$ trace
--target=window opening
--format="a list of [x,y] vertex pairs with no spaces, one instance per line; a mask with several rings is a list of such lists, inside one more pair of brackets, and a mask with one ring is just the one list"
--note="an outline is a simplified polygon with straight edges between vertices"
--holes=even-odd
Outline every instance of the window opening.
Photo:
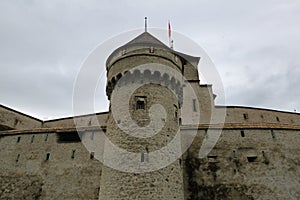
[[193,99],[193,111],[196,112],[197,112],[196,101],[196,99]]
[[274,130],[271,130],[271,134],[273,139],[277,138],[276,137]]
[[141,162],[144,162],[145,158],[145,155],[142,151],[141,156]]
[[48,161],[50,158],[50,153],[47,153],[46,156],[45,160]]
[[94,152],[91,152],[90,155],[90,159],[94,159]]
[[14,126],[17,126],[18,122],[19,122],[18,119],[15,119],[14,124]]
[[71,158],[74,159],[75,157],[75,150],[72,150],[72,153]]
[[175,119],[179,118],[178,117],[178,109],[176,105],[174,105],[174,111],[175,109],[174,114]]
[[249,162],[255,162],[257,160],[257,156],[247,156],[248,163]]
[[94,132],[91,133],[91,138],[89,139],[94,140]]
[[17,139],[17,143],[19,143],[21,139],[20,135]]
[[144,97],[136,97],[136,110],[144,110],[146,106],[145,105],[146,98]]
[[245,135],[244,130],[241,130],[241,137],[245,137]]
[[33,143],[35,136],[36,135],[32,135],[31,139],[31,143]]
[[215,155],[209,155],[208,157],[207,155],[208,161],[209,162],[216,162],[217,158],[217,156]]
[[233,158],[237,158],[236,155],[236,150],[233,150],[232,154]]
[[18,162],[20,157],[20,154],[18,154],[16,160],[16,162]]

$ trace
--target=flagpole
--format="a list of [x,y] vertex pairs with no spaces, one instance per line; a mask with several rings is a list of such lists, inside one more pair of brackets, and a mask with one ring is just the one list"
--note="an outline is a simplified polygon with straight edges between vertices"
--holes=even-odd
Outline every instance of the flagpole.
[[145,32],[147,32],[147,17],[145,17]]

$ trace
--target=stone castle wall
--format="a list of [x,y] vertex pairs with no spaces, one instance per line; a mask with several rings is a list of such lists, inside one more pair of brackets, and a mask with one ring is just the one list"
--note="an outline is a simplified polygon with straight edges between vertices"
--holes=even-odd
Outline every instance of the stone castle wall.
[[40,128],[42,124],[42,121],[40,120],[24,114],[1,105],[0,106],[0,132],[1,130],[12,129],[29,129]]
[[300,130],[270,129],[224,129],[220,138],[217,144],[207,157],[199,158],[198,154],[200,146],[204,138],[212,136],[206,134],[206,130],[200,130],[192,145],[185,154],[185,178],[187,187],[186,189],[187,199],[287,199],[300,199],[300,185],[299,181],[300,173],[300,151],[299,147],[300,139]]
[[106,126],[106,124],[108,113],[106,112],[102,112],[104,113],[98,113],[96,114],[79,116],[74,118],[72,117],[60,119],[51,120],[47,121],[44,122],[42,127],[45,128],[74,128],[75,126],[75,121],[77,122],[79,127],[81,126],[85,127],[100,126]]
[[[225,128],[222,132],[221,136],[213,150],[205,158],[199,158],[199,149],[204,139],[212,136],[207,134],[206,129],[200,129],[193,143],[183,157],[182,166],[184,176],[185,199],[299,199],[300,195],[299,184],[300,171],[299,167],[300,163],[299,149],[300,137],[300,128],[295,130],[264,128],[251,129],[239,128]],[[26,133],[17,132],[7,135],[1,134],[0,141],[1,170],[0,174],[1,180],[0,199],[98,199],[102,169],[102,163],[92,158],[90,154],[79,141],[71,136],[74,132],[47,131],[47,132]],[[66,141],[62,134],[67,134],[73,141]],[[136,189],[134,180],[140,180],[136,177],[132,180],[132,187]],[[183,130],[182,134],[188,134],[188,130]],[[168,182],[169,186],[172,187],[172,183]]]
[[[276,125],[282,124],[289,125],[300,125],[300,114],[298,113],[286,112],[271,110],[265,109],[251,108],[243,107],[231,106],[227,106],[226,109],[226,123],[238,123],[249,124],[270,123]],[[215,108],[218,110],[218,107]]]
[[29,133],[25,134],[21,132],[16,132],[12,135],[1,135],[0,140],[0,155],[1,159],[0,182],[0,199],[98,199],[100,187],[100,180],[102,165],[100,162],[90,157],[89,153],[81,143],[76,132],[61,132],[50,131],[44,132]]

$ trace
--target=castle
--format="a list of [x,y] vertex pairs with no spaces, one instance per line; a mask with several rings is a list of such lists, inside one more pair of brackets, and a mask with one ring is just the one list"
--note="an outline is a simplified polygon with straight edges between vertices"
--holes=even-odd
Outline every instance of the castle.
[[233,106],[217,106],[214,102],[215,96],[210,85],[200,83],[197,67],[200,58],[174,51],[146,31],[116,50],[109,57],[106,62],[107,76],[106,94],[111,104],[108,112],[44,121],[37,119],[4,106],[0,106],[0,155],[1,159],[0,182],[0,199],[122,199],[183,199],[187,200],[210,199],[300,199],[300,114],[257,108]]

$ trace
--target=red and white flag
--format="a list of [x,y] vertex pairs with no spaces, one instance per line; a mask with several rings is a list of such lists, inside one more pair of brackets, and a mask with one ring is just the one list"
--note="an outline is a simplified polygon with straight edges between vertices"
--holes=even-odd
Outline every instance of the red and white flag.
[[168,25],[168,37],[171,38],[171,25],[169,20]]

